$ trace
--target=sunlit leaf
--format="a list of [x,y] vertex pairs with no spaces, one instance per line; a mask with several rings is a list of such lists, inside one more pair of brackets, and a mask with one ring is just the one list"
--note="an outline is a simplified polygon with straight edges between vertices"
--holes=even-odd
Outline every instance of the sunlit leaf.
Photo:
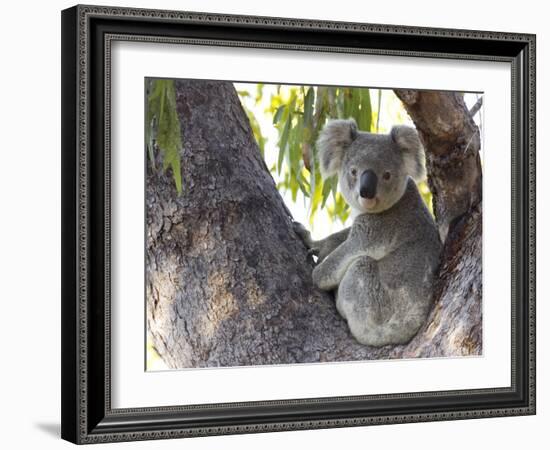
[[285,122],[279,143],[278,167],[278,172],[281,172],[282,165],[284,158],[288,142],[288,139],[291,127],[292,118],[292,114],[289,113]]
[[338,118],[346,118],[344,114],[344,105],[345,99],[344,94],[345,96],[345,89],[343,88],[338,88],[336,91],[336,99],[335,97],[336,105],[336,109]]
[[343,118],[349,118],[353,116],[351,114],[352,110],[352,101],[353,97],[352,92],[353,90],[349,88],[344,88],[342,89],[344,98],[343,109],[344,109]]
[[375,130],[377,134],[379,131],[379,125],[381,112],[381,108],[382,90],[380,89],[378,89],[378,99],[376,124],[376,128]]
[[267,139],[263,134],[259,123],[255,116],[249,109],[245,107],[245,111],[249,120],[250,125],[255,139],[258,145],[261,154],[263,158],[265,151],[265,146]]
[[359,117],[356,119],[358,124],[359,129],[365,131],[371,131],[372,119],[372,111],[370,94],[369,89],[360,89],[360,108]]
[[304,178],[302,173],[300,172],[296,178],[300,189],[305,198],[307,198],[310,196],[309,191],[310,186],[306,179]]
[[284,112],[287,107],[287,105],[282,105],[278,107],[275,114],[273,118],[273,124],[275,124],[279,123]]
[[333,192],[336,185],[336,180],[337,180],[335,176],[334,176],[324,180],[324,181],[322,189],[322,201],[321,208],[324,208],[327,200],[331,192]]
[[296,200],[297,194],[299,187],[299,185],[295,176],[291,176],[289,180],[291,195],[292,193],[292,201],[295,202]]
[[334,87],[329,87],[327,88],[326,89],[326,106],[328,110],[329,116],[333,118],[337,118],[339,117],[336,104],[336,88]]
[[296,121],[296,125],[292,129],[290,142],[289,149],[288,153],[290,166],[293,173],[297,176],[300,171],[300,163],[302,158],[301,147],[302,142],[303,118],[299,116]]
[[264,84],[262,83],[258,83],[256,87],[256,93],[255,102],[257,106],[260,103],[263,96]]
[[312,88],[311,86],[308,90],[304,100],[304,123],[308,126],[310,125],[312,120],[313,114],[313,106],[315,98],[315,94],[313,86]]
[[310,221],[310,225],[312,225],[315,214],[319,207],[321,203],[322,199],[322,185],[321,180],[319,175],[315,180],[315,186],[311,200]]

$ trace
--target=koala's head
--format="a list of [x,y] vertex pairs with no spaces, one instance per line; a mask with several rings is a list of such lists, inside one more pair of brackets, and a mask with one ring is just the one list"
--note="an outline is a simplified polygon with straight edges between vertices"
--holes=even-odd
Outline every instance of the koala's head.
[[389,134],[376,134],[358,131],[354,119],[329,121],[321,132],[317,143],[317,147],[321,173],[324,179],[337,173],[341,191],[348,204],[360,213],[377,213],[387,210],[397,202],[405,192],[409,176],[418,181],[425,176],[423,148],[415,129],[407,126],[394,126]]

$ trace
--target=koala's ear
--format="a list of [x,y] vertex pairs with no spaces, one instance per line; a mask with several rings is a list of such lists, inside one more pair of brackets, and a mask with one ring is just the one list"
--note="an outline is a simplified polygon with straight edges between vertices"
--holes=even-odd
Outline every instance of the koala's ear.
[[321,132],[317,141],[317,149],[321,175],[325,179],[337,173],[341,167],[344,154],[347,148],[356,138],[358,133],[357,128],[357,124],[353,118],[348,120],[330,120],[325,126]]
[[425,164],[425,157],[423,147],[417,132],[414,128],[407,126],[400,125],[392,127],[390,134],[391,138],[399,147],[403,152],[406,172],[417,182],[422,180],[426,177]]

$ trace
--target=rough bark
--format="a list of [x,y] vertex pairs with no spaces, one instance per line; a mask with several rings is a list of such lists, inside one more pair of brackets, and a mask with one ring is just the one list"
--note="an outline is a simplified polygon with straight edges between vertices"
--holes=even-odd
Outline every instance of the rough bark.
[[292,230],[291,218],[262,159],[248,122],[232,84],[223,82],[178,81],[176,85],[178,113],[181,121],[184,146],[181,155],[184,192],[178,197],[170,175],[148,168],[146,196],[146,287],[148,332],[156,349],[166,364],[172,368],[343,361],[421,356],[443,356],[479,353],[481,344],[480,309],[481,283],[481,208],[476,208],[456,223],[447,241],[438,289],[438,299],[426,325],[408,345],[373,348],[360,345],[351,336],[344,321],[337,312],[331,295],[315,288],[311,281],[312,266],[308,261],[307,250]]

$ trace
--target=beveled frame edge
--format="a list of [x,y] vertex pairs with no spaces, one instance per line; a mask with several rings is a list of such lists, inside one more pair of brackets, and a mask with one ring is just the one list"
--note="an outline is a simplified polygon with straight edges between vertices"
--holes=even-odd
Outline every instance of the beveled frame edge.
[[[62,436],[74,442],[84,443],[271,431],[457,419],[529,414],[535,414],[535,35],[458,30],[276,18],[88,6],[77,6],[63,12],[62,67],[63,98],[62,219],[63,228],[62,309],[63,356],[62,361]],[[89,303],[88,272],[90,264],[89,232],[90,214],[88,193],[91,180],[89,162],[89,109],[88,101],[89,37],[88,22],[93,17],[119,17],[175,23],[242,25],[248,27],[265,27],[363,32],[375,32],[389,35],[424,36],[518,42],[523,46],[522,57],[508,58],[516,67],[511,72],[519,74],[514,84],[521,91],[524,104],[518,105],[513,115],[513,126],[519,125],[518,136],[519,150],[528,150],[521,156],[527,160],[527,174],[519,174],[518,183],[522,189],[527,214],[518,218],[520,228],[524,227],[523,218],[527,222],[528,250],[525,270],[528,292],[527,312],[528,337],[524,376],[528,381],[528,398],[525,406],[408,414],[376,415],[335,419],[297,420],[257,424],[193,427],[170,429],[148,430],[137,422],[125,432],[114,432],[107,422],[102,431],[89,424],[90,406],[88,399],[89,333],[91,324]],[[104,416],[116,422],[128,417],[142,415],[151,418],[151,414],[182,410],[178,407],[111,410],[107,383],[105,387],[105,399]],[[417,52],[416,56],[446,57],[457,58],[456,54]],[[105,184],[111,182],[107,156],[105,163]],[[108,187],[105,192],[105,210],[110,211]],[[105,130],[105,144],[108,149],[109,126]],[[109,297],[109,283],[107,278],[105,285],[105,296]],[[302,401],[296,400],[274,402],[280,404],[289,404]],[[107,381],[109,364],[106,357],[105,366]],[[109,246],[109,236],[106,232],[104,245]],[[108,310],[105,315],[105,325],[108,332]],[[384,398],[395,397],[381,395],[367,398]],[[411,394],[400,394],[401,398],[410,398]],[[105,351],[109,355],[107,335]],[[418,398],[428,393],[411,395]],[[311,401],[327,401],[327,399],[311,399]],[[75,295],[79,302],[75,310]],[[104,260],[108,264],[108,251]],[[105,218],[108,231],[108,214]],[[106,82],[106,94],[110,88]]]

